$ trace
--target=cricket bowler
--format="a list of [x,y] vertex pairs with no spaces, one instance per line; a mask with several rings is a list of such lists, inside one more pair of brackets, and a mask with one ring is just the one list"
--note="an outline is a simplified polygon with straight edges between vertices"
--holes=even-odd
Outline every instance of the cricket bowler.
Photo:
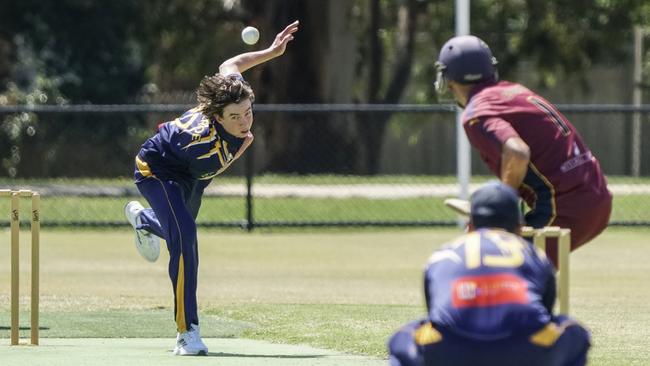
[[174,355],[207,355],[208,349],[202,340],[200,334],[197,300],[197,277],[199,261],[196,220],[204,190],[214,178],[228,168],[249,147],[253,140],[252,132],[254,92],[241,74],[248,69],[282,55],[298,28],[299,22],[295,21],[278,34],[268,49],[240,54],[221,63],[218,74],[204,77],[197,90],[197,106],[175,119],[160,125],[157,133],[143,144],[135,159],[135,184],[152,208],[145,208],[137,201],[129,202],[125,207],[126,217],[136,231],[135,244],[140,254],[149,261],[155,261],[159,254],[159,238],[164,238],[170,255],[168,271],[172,283],[174,296],[174,313],[177,330],[177,335]]

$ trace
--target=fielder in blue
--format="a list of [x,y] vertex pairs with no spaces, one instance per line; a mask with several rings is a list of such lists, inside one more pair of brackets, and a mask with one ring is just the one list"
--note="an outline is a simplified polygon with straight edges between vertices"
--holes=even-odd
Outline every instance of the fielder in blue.
[[543,253],[518,235],[523,222],[517,194],[511,187],[500,183],[491,183],[474,192],[471,199],[471,217],[469,233],[435,251],[430,258],[425,271],[424,286],[428,318],[407,324],[391,337],[388,344],[391,366],[580,366],[586,364],[590,340],[589,333],[574,320],[565,316],[552,316],[552,310],[556,296],[554,268]]
[[178,333],[174,355],[206,355],[208,351],[200,336],[196,290],[199,259],[196,222],[204,190],[213,178],[229,167],[233,161],[240,157],[254,139],[251,130],[253,122],[252,106],[254,95],[250,85],[242,78],[241,73],[255,66],[282,55],[298,28],[298,20],[279,33],[268,48],[260,51],[241,54],[221,63],[218,74],[204,77],[197,90],[197,106],[176,119],[160,125],[157,133],[143,144],[135,160],[135,181],[138,188],[151,207],[146,209],[137,201],[129,202],[125,207],[125,215],[136,231],[136,246],[141,255],[151,262],[158,258],[160,249],[159,238],[165,239],[170,256],[168,269],[174,292],[175,318]]

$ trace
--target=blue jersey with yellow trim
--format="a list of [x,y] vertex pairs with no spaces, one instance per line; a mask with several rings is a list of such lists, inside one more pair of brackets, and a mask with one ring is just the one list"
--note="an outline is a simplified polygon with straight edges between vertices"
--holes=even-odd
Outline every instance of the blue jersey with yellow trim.
[[136,179],[139,180],[154,175],[162,179],[178,179],[187,181],[198,180],[208,180],[224,171],[232,162],[245,139],[232,136],[216,121],[207,117],[196,108],[188,111],[178,118],[160,125],[157,134],[147,140],[143,145],[136,159],[137,166]]
[[555,280],[553,268],[543,253],[528,242],[513,234],[498,229],[480,229],[463,236],[433,253],[425,270],[425,293],[429,317],[432,323],[450,330],[459,335],[478,340],[494,340],[516,335],[529,335],[542,328],[550,321],[552,308],[555,297]]

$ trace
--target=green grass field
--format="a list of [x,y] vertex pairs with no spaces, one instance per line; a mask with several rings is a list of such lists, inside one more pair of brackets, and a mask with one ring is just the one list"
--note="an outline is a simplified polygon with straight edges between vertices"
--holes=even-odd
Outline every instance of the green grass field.
[[[286,198],[259,198],[254,201],[254,220],[259,221],[311,222],[328,221],[433,221],[455,222],[456,215],[444,207],[442,198],[420,198],[392,200],[352,198],[346,199]],[[99,222],[105,221],[122,222],[127,225],[123,215],[123,206],[127,201],[141,197],[114,198],[110,197],[50,197],[42,200],[41,216],[45,224],[53,222],[63,223],[84,220]],[[239,223],[246,218],[245,209],[245,202],[243,198],[224,197],[204,197],[198,223],[204,223],[212,221]],[[650,195],[615,196],[611,221],[650,221]],[[1,200],[0,205],[0,212],[9,212],[9,200]],[[22,205],[29,207],[29,201],[24,199]]]
[[[457,217],[442,205],[443,197],[430,197],[387,199],[370,199],[355,197],[338,199],[326,198],[286,197],[258,198],[253,201],[253,219],[257,222],[287,222],[298,223],[321,222],[423,222],[454,223]],[[122,211],[123,205],[129,200],[142,197],[110,197],[46,196],[42,201],[41,215],[43,224],[74,225],[80,221],[99,223],[104,222],[125,223]],[[414,184],[453,184],[457,182],[455,176],[374,176],[370,177],[331,175],[264,175],[254,177],[254,184],[322,185],[389,184],[395,186],[396,191]],[[236,225],[246,220],[246,203],[244,197],[224,197],[206,196],[203,200],[199,223],[219,222]],[[650,206],[650,195],[644,194],[615,195],[611,220],[615,222],[650,222],[650,211],[644,208]],[[35,184],[95,187],[113,187],[134,188],[131,178],[111,179],[81,179],[11,180],[0,178],[0,187],[18,187]],[[607,177],[610,184],[637,186],[650,185],[650,178],[615,177]],[[244,177],[223,176],[216,179],[213,185],[244,184]],[[0,212],[9,212],[9,199],[0,200]],[[484,182],[493,178],[486,176],[472,176],[472,183]],[[0,224],[6,225],[7,221],[0,217]],[[30,205],[26,198],[22,204]]]
[[[339,364],[384,364],[386,338],[402,323],[422,316],[421,270],[431,251],[460,232],[454,229],[417,230],[345,232],[243,233],[202,230],[199,237],[201,258],[199,293],[203,336],[211,338],[211,351],[218,352],[220,347],[229,347],[225,339],[244,339],[315,347],[310,357],[324,349],[345,354],[371,357],[339,360]],[[50,338],[52,343],[38,350],[0,346],[0,360],[18,359],[22,365],[38,364],[46,351],[53,361],[66,349],[59,338],[84,339],[109,338],[118,360],[125,343],[130,346],[128,354],[140,355],[139,365],[182,363],[169,360],[175,333],[172,311],[171,287],[167,276],[166,253],[154,264],[142,261],[133,248],[131,231],[123,230],[82,231],[46,230],[42,233],[41,334],[45,345]],[[647,284],[647,248],[650,229],[609,229],[605,234],[572,255],[571,312],[592,331],[594,344],[590,357],[590,365],[650,365],[650,351],[648,347],[650,316],[646,306],[650,301],[650,288]],[[8,345],[9,305],[9,266],[3,266],[0,275],[0,341]],[[268,359],[222,350],[244,364]],[[28,298],[22,298],[23,327],[28,327]],[[302,364],[338,364],[306,357]],[[143,339],[160,339],[144,349],[139,349]],[[9,259],[8,245],[1,245],[0,258]],[[28,279],[28,261],[24,255],[22,278]],[[111,355],[99,352],[94,364]],[[8,243],[9,233],[3,229],[1,242]],[[27,240],[23,241],[23,254],[29,254]],[[28,293],[28,283],[24,280],[22,292]],[[58,364],[72,364],[72,359]]]

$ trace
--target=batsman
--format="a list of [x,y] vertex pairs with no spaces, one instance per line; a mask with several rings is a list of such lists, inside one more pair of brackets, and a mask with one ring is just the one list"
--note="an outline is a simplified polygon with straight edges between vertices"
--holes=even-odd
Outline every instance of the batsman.
[[[558,226],[571,229],[571,250],[576,249],[599,235],[608,225],[612,204],[612,197],[598,161],[575,128],[555,106],[540,96],[520,84],[499,80],[496,67],[497,61],[487,44],[475,36],[460,36],[449,39],[443,46],[436,63],[436,89],[438,93],[450,91],[458,105],[463,109],[462,124],[471,145],[478,150],[482,159],[493,173],[504,183],[516,189],[530,209],[525,216],[525,224],[537,228],[548,226]],[[547,255],[557,268],[557,245],[547,245]]]

